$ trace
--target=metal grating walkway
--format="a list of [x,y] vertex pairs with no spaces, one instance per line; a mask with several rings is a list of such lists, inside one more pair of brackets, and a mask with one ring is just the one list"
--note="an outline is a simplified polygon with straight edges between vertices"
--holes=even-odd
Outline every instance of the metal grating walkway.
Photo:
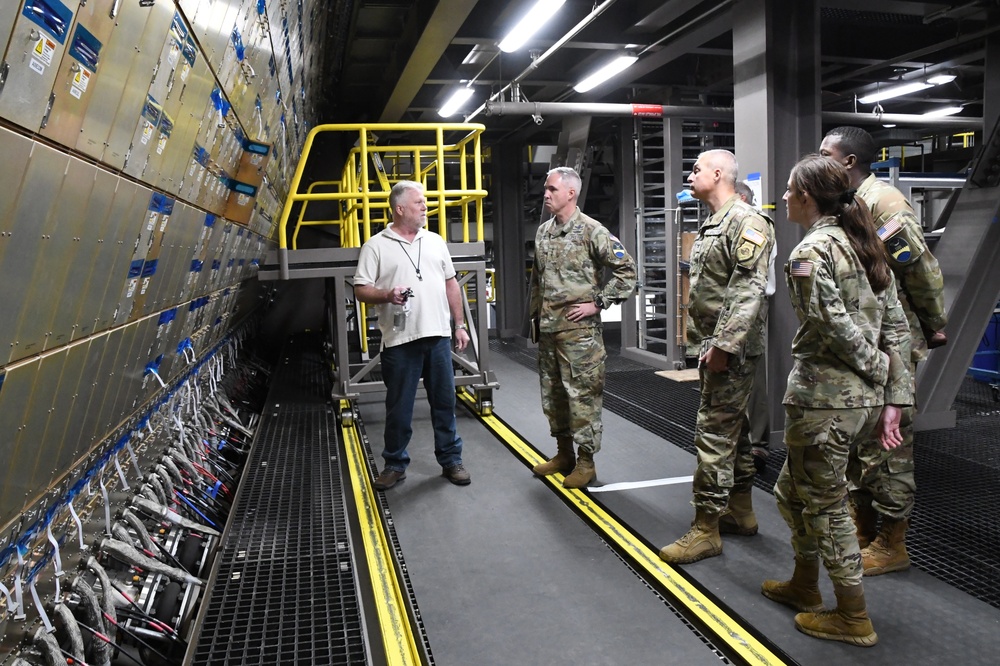
[[196,665],[363,664],[369,661],[352,559],[337,450],[337,425],[332,408],[327,404],[327,372],[314,338],[298,335],[287,344],[277,368],[225,538],[192,662]]
[[[1000,404],[994,401],[988,385],[966,377],[956,401],[957,428],[916,434],[915,444],[917,499],[906,544],[913,566],[999,609],[1000,607],[1000,495],[995,492],[996,479],[1000,477]],[[694,453],[693,437],[699,398],[696,382],[675,382],[656,376],[651,368],[645,368],[617,355],[617,332],[604,331],[609,352],[604,407],[685,450]],[[535,351],[513,342],[491,340],[491,350],[534,370],[537,366]],[[772,449],[765,472],[755,480],[755,486],[771,494],[785,457],[783,449]]]

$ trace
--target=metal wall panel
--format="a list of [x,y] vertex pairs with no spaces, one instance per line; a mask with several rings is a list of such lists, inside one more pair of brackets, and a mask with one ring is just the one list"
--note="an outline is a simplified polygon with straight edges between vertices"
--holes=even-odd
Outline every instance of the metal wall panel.
[[94,262],[75,316],[76,327],[75,336],[91,335],[112,325],[120,294],[123,276],[127,274],[128,263],[134,250],[135,234],[144,217],[144,210],[148,202],[148,191],[127,180],[120,178],[115,181],[110,210],[106,220],[96,228],[96,233],[87,235],[89,246],[94,254]]
[[52,402],[57,391],[66,360],[66,354],[57,351],[44,354],[39,358],[39,370],[32,389],[18,451],[15,455],[21,459],[23,473],[16,481],[25,497],[29,500],[43,494],[57,474],[59,469],[55,467],[55,455],[59,447],[59,442],[48,441],[45,437],[47,424],[52,416]]
[[0,458],[6,462],[0,469],[0,524],[4,524],[23,508],[25,497],[15,489],[16,478],[11,477],[21,473],[21,463],[18,458],[20,434],[23,428],[31,396],[31,390],[37,376],[40,365],[36,359],[5,370],[0,388]]
[[0,90],[0,116],[5,118],[32,131],[37,131],[50,104],[50,95],[59,65],[74,23],[77,4],[60,0],[24,0],[12,32],[6,56],[1,66],[6,73],[3,86]]
[[[4,128],[0,127],[0,152],[4,157],[0,162],[0,182],[6,183],[6,187],[0,187],[0,264],[4,259],[6,249],[11,245],[14,222],[14,212],[23,193],[23,184],[27,171],[26,167],[30,156],[33,144],[31,140]],[[16,307],[12,301],[18,295],[7,292],[0,294],[0,306],[3,312],[10,312]]]
[[106,338],[106,347],[95,377],[95,385],[84,428],[90,437],[86,440],[82,440],[82,444],[88,451],[108,435],[112,424],[110,422],[114,399],[117,395],[117,384],[120,380],[120,356],[123,345],[127,350],[130,346],[131,339],[126,343],[124,334],[129,327],[121,327],[110,330]]
[[35,144],[28,162],[18,203],[11,217],[0,222],[8,226],[7,246],[0,268],[0,284],[4,285],[4,291],[16,299],[6,316],[0,318],[0,355],[0,361],[12,361],[42,351],[42,341],[37,339],[17,340],[16,335],[22,313],[34,305],[27,303],[19,296],[27,292],[33,267],[54,222],[50,217],[53,207],[52,192],[58,191],[70,160],[68,156],[40,144]]
[[78,458],[89,451],[93,439],[97,407],[100,401],[95,395],[102,384],[99,374],[105,353],[107,353],[110,332],[102,332],[86,341],[81,341],[79,345],[86,348],[83,370],[78,384],[64,436],[64,446],[73,449]]
[[[32,258],[34,265],[28,272],[27,288],[22,292],[24,305],[16,337],[25,351],[49,349],[66,344],[69,340],[69,330],[62,330],[57,336],[51,325],[59,311],[60,300],[57,295],[62,293],[73,261],[87,231],[88,222],[86,214],[94,181],[94,166],[70,156],[59,189],[45,194],[53,202],[46,224],[36,231],[43,236],[37,254]],[[28,346],[36,340],[38,345]]]
[[137,128],[143,127],[140,119],[147,104],[147,95],[160,51],[173,18],[173,5],[161,2],[145,9],[149,14],[141,35],[133,44],[133,53],[128,57],[131,65],[107,140],[107,146],[102,160],[114,168],[124,168],[127,157],[132,165],[138,161],[141,167],[144,162],[128,155]]
[[66,470],[83,454],[77,447],[80,438],[67,435],[71,431],[75,432],[79,426],[79,415],[75,409],[75,405],[80,396],[80,386],[87,364],[90,342],[82,342],[65,347],[63,352],[65,360],[59,385],[52,401],[52,413],[43,439],[53,442],[52,455],[56,470]]
[[18,2],[4,2],[0,4],[0,59],[6,54],[7,49],[11,36],[11,31],[20,9]]
[[[53,344],[62,344],[90,333],[93,329],[82,330],[79,318],[84,303],[89,296],[91,280],[106,280],[109,263],[104,249],[112,247],[105,239],[112,220],[111,214],[116,186],[120,178],[102,169],[92,169],[93,185],[87,207],[83,212],[84,225],[79,241],[73,244],[71,252],[64,259],[69,266],[62,289],[52,295],[56,300],[55,314],[51,327]],[[89,310],[96,313],[96,304]],[[99,272],[99,277],[94,275],[95,270]]]
[[66,146],[76,147],[87,108],[93,96],[97,72],[102,69],[107,45],[116,24],[111,15],[113,7],[119,0],[91,0],[82,4],[77,13],[77,22],[59,68],[52,92],[53,100],[47,119],[42,123],[41,134]]
[[119,3],[119,12],[116,19],[116,27],[103,50],[101,67],[94,78],[91,102],[87,107],[76,147],[80,151],[97,159],[101,159],[106,149],[108,140],[135,58],[136,36],[144,33],[145,25],[151,14],[150,10],[134,2]]

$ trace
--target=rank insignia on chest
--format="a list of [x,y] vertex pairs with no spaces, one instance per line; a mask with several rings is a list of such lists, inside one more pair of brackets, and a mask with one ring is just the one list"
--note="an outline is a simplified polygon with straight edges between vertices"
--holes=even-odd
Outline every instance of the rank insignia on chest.
[[789,272],[792,277],[807,277],[811,276],[813,269],[813,263],[810,261],[792,260]]
[[911,257],[912,251],[906,240],[900,236],[896,236],[886,241],[886,247],[889,253],[897,262],[906,263]]

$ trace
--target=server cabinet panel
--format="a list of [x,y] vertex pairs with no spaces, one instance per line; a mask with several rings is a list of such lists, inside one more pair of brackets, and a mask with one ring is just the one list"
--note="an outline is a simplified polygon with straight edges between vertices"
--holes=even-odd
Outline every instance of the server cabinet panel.
[[[111,213],[118,177],[102,169],[92,169],[93,185],[87,207],[83,212],[84,226],[78,242],[74,243],[70,254],[63,258],[68,268],[65,281],[61,289],[52,295],[56,301],[55,314],[51,325],[52,339],[58,343],[76,339],[91,333],[98,305],[87,302],[92,280],[106,280],[108,266],[106,249],[111,247],[106,238],[108,228],[111,223]],[[80,313],[87,305],[89,325],[85,326],[80,320]]]
[[58,468],[54,467],[56,453],[58,449],[58,442],[47,441],[45,437],[47,424],[52,417],[53,401],[57,391],[66,360],[66,354],[60,351],[44,354],[39,358],[39,370],[34,383],[23,430],[20,441],[20,451],[17,456],[16,466],[22,471],[17,480],[26,499],[30,500],[43,494],[58,472]]
[[[127,262],[132,253],[135,240],[134,234],[126,237],[126,230],[136,229],[140,222],[135,220],[137,199],[148,204],[148,192],[131,182],[119,177],[115,182],[109,214],[97,233],[96,241],[90,245],[94,253],[94,264],[76,313],[77,337],[89,335],[107,328],[113,323],[115,310],[120,294],[122,277],[127,271]],[[112,282],[115,286],[113,298],[108,295]]]
[[[130,328],[126,326],[110,330],[107,338],[107,346],[97,373],[97,382],[91,403],[88,407],[88,415],[85,425],[85,430],[89,435],[89,440],[83,442],[88,451],[106,437],[114,424],[110,421],[121,373],[122,360],[120,356],[124,346],[126,354],[131,342],[131,337],[126,343],[125,334]],[[134,329],[130,332],[134,335]]]
[[76,3],[66,3],[61,0],[24,0],[12,32],[6,58],[1,66],[6,73],[5,82],[0,92],[0,116],[5,118],[32,131],[38,130],[51,102],[50,95],[59,65],[74,23]]
[[[123,324],[131,319],[134,302],[138,294],[143,278],[143,272],[146,258],[153,239],[153,234],[159,223],[166,197],[160,193],[152,192],[143,215],[141,226],[137,229],[130,259],[126,274],[118,278],[124,277],[114,320],[115,324]],[[128,229],[126,231],[126,242],[129,237]]]
[[59,385],[52,402],[52,412],[44,437],[45,441],[53,442],[52,449],[55,470],[67,470],[82,453],[77,449],[78,437],[67,436],[71,429],[75,433],[79,426],[79,415],[75,413],[74,405],[79,397],[80,384],[83,378],[89,351],[89,342],[82,342],[65,347],[64,353],[66,357]]
[[130,57],[131,65],[109,135],[103,161],[115,168],[121,169],[125,167],[126,158],[132,165],[138,161],[141,168],[145,159],[139,160],[128,155],[133,137],[137,131],[137,127],[142,127],[141,117],[146,108],[149,86],[152,79],[159,54],[173,17],[173,5],[165,3],[158,3],[144,10],[150,12],[148,19],[145,23],[141,36],[135,44],[135,52]]
[[[0,162],[0,178],[8,186],[0,188],[0,264],[4,260],[6,249],[11,243],[11,234],[15,221],[14,214],[20,198],[24,193],[24,179],[27,172],[26,168],[34,142],[21,135],[0,127],[0,152],[4,157]],[[10,293],[5,297],[12,297]]]
[[[13,296],[26,293],[35,261],[41,251],[54,223],[52,193],[58,191],[70,160],[69,156],[37,143],[27,164],[21,195],[8,231],[7,246],[0,269],[0,281],[6,293]],[[17,339],[16,335],[21,317],[27,312],[32,316],[42,304],[26,302],[20,299],[12,304],[8,314],[0,319],[0,349],[8,362],[39,352],[42,348],[42,339]]]
[[151,14],[150,10],[136,3],[126,2],[120,4],[115,28],[104,48],[100,70],[91,83],[93,87],[91,101],[86,110],[76,148],[82,152],[96,159],[103,159],[108,140],[136,55],[137,44],[136,36],[144,34],[145,25]]
[[5,2],[0,4],[0,56],[5,56],[7,51],[11,36],[11,31],[21,6],[15,2]]
[[102,384],[99,375],[104,356],[107,352],[110,335],[106,331],[77,344],[86,348],[83,370],[74,397],[64,436],[64,445],[73,449],[80,458],[89,451],[93,437],[94,422],[97,415],[90,412],[92,406],[95,411],[99,402],[94,396]]
[[[34,257],[29,258],[35,265],[25,273],[29,276],[26,290],[22,291],[24,305],[16,338],[27,346],[27,341],[38,341],[38,351],[64,345],[69,341],[69,330],[55,331],[51,325],[59,312],[60,295],[66,284],[71,265],[76,258],[76,252],[87,232],[88,222],[86,215],[94,182],[94,166],[70,156],[59,190],[46,193],[53,203],[46,223],[40,230],[42,240]],[[31,348],[24,346],[29,353]]]
[[18,514],[24,508],[26,498],[17,484],[17,475],[23,473],[18,461],[20,440],[30,402],[31,392],[40,367],[39,360],[35,359],[5,370],[0,388],[0,459],[11,462],[4,465],[0,474],[3,482],[0,486],[0,525],[4,525]]
[[52,93],[53,97],[52,106],[47,118],[42,124],[40,134],[72,148],[77,145],[87,108],[93,96],[96,74],[104,63],[105,49],[116,24],[111,15],[116,0],[92,0],[81,5],[77,13],[77,21],[57,75]]

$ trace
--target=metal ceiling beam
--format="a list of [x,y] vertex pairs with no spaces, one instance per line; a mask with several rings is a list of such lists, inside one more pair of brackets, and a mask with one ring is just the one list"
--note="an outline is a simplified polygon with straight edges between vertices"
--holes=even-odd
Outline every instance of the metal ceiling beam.
[[399,121],[422,86],[424,81],[434,68],[479,0],[440,0],[405,67],[380,117],[378,122],[390,123]]
[[820,4],[824,8],[852,10],[862,12],[874,12],[907,15],[924,16],[948,8],[950,3],[939,3],[911,2],[907,0],[880,0],[876,5],[869,0],[823,0]]

